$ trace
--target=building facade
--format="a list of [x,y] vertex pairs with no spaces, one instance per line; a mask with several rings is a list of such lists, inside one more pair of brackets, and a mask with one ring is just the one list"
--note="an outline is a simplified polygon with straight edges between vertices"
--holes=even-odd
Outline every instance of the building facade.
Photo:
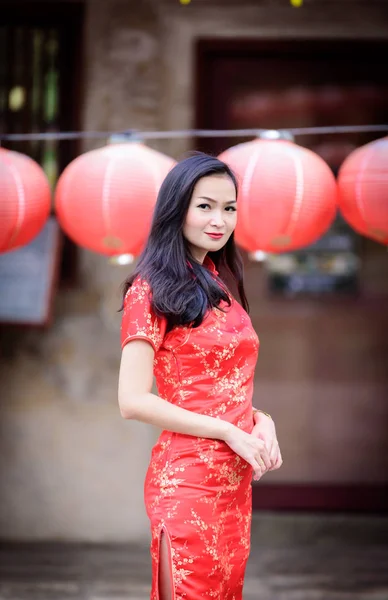
[[[36,329],[1,327],[0,344],[1,427],[0,450],[0,537],[11,539],[48,539],[96,541],[144,540],[149,534],[143,503],[143,479],[157,431],[145,425],[121,420],[117,404],[117,382],[119,362],[120,284],[127,274],[126,268],[112,267],[105,258],[80,249],[71,263],[73,275],[66,284],[59,282],[54,303],[54,315],[51,327]],[[61,97],[64,127],[93,131],[146,130],[175,130],[217,125],[217,110],[223,111],[225,85],[215,89],[206,69],[213,57],[260,56],[261,48],[285,44],[277,64],[286,63],[290,44],[295,43],[307,53],[317,41],[323,43],[331,62],[330,46],[345,47],[347,43],[388,45],[388,15],[385,2],[373,0],[306,1],[301,8],[293,8],[287,0],[193,0],[186,5],[174,0],[87,0],[82,2],[15,2],[11,5],[1,1],[2,12],[13,26],[53,26],[65,17],[77,33],[64,48],[74,60]],[[388,350],[386,341],[387,315],[384,306],[388,293],[387,256],[377,244],[364,242],[361,254],[361,296],[339,299],[273,297],[269,293],[263,265],[247,261],[247,285],[253,322],[261,340],[254,404],[273,414],[284,458],[282,469],[265,477],[254,489],[257,508],[377,509],[387,485]],[[178,159],[195,146],[213,151],[212,142],[185,138],[153,140],[149,145]],[[105,144],[105,140],[86,140],[68,150],[68,156]],[[263,72],[259,67],[251,75],[259,84]],[[208,44],[204,63],[199,61],[204,45]],[[365,505],[358,504],[358,493],[365,493]],[[388,82],[380,79],[375,83],[383,89]]]

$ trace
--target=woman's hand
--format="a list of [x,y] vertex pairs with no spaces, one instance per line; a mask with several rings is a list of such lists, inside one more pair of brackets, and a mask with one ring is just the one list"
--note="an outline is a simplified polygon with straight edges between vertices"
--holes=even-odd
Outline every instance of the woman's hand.
[[271,462],[266,443],[261,439],[245,432],[232,424],[229,428],[224,440],[229,447],[237,454],[252,466],[254,473],[254,479],[259,480],[263,474],[269,470],[271,466]]
[[272,471],[280,468],[283,462],[277,438],[274,421],[268,416],[259,411],[254,414],[254,422],[255,424],[252,431],[252,436],[264,442],[270,459],[270,467],[268,470]]

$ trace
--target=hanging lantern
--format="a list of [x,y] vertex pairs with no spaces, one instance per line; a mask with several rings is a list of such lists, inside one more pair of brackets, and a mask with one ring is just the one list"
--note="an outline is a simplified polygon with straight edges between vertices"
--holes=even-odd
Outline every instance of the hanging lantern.
[[327,164],[316,154],[291,142],[289,134],[271,131],[261,133],[259,139],[232,147],[221,154],[219,158],[230,166],[236,174],[239,180],[238,219],[235,235],[237,243],[249,252],[253,253],[259,250],[276,253],[294,250],[312,243],[326,232],[336,215],[336,202],[337,192],[335,178]]
[[341,212],[345,218],[354,229],[360,233],[384,244],[388,244],[388,136],[367,144],[353,151],[345,160],[339,171],[338,179],[339,197],[338,201]]
[[3,253],[18,248],[27,244],[40,233],[49,215],[51,204],[51,194],[49,184],[42,168],[33,160],[24,154],[0,148],[0,252]]
[[[175,163],[172,159],[137,142],[114,143],[102,148],[88,152],[78,157],[68,165],[59,179],[55,194],[56,213],[61,226],[71,239],[81,246],[96,252],[111,256],[122,256],[127,255],[131,258],[139,254],[147,239],[153,211],[160,185],[170,169]],[[121,265],[126,261],[120,259]]]

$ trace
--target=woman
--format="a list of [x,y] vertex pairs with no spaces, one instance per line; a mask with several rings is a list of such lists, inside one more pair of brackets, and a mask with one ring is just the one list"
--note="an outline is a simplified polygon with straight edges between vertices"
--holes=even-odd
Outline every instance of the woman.
[[[119,406],[123,417],[156,425],[164,430],[153,449],[145,484],[145,501],[152,532],[151,553],[153,566],[151,600],[194,600],[206,598],[221,600],[241,600],[245,568],[250,548],[251,494],[252,472],[256,481],[267,471],[279,468],[282,462],[273,422],[269,415],[252,408],[253,379],[259,344],[248,315],[242,275],[242,262],[235,245],[233,235],[237,218],[237,185],[235,177],[226,164],[205,154],[196,154],[177,164],[166,177],[159,192],[148,242],[134,273],[126,282],[122,326],[122,357],[119,381]],[[225,282],[228,275],[238,290],[242,306],[234,299]],[[154,372],[160,397],[151,392]]]

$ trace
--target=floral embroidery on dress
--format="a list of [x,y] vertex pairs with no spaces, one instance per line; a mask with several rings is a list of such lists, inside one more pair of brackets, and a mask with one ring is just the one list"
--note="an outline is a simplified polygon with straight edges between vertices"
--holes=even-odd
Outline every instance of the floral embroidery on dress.
[[164,337],[166,329],[166,323],[165,319],[157,318],[151,309],[151,301],[150,303],[151,292],[149,284],[144,280],[137,278],[127,292],[125,297],[121,333],[121,342],[123,347],[132,339],[139,339],[143,338],[151,343],[156,352],[159,349]]

